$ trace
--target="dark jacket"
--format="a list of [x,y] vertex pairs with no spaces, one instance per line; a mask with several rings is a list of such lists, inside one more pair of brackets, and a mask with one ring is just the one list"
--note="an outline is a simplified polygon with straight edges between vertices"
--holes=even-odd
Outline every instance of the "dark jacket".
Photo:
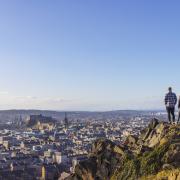
[[180,110],[180,97],[178,103],[178,107]]

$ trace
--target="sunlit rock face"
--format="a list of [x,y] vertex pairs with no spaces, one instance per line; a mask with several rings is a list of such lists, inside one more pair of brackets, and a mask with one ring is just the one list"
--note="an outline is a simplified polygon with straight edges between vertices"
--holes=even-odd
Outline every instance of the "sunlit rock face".
[[123,180],[150,179],[155,180],[166,179],[179,180],[180,164],[180,125],[171,125],[165,122],[160,122],[154,118],[147,128],[143,130],[140,136],[138,137],[129,136],[125,142],[122,146],[117,145],[109,140],[104,139],[100,139],[94,142],[91,153],[89,156],[88,160],[83,161],[78,164],[75,169],[75,173],[66,179],[69,180]]

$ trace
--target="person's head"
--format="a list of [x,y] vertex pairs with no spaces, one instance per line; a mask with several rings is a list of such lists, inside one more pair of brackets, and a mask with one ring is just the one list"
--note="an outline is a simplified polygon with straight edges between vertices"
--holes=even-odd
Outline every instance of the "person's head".
[[172,92],[172,87],[169,87],[168,90],[170,92]]

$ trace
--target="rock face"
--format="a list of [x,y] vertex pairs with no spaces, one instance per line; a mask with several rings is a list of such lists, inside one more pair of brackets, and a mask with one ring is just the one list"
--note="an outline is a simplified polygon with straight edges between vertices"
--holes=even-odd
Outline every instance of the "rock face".
[[171,125],[164,122],[160,122],[154,118],[147,128],[143,130],[140,136],[138,137],[129,136],[126,141],[124,145],[119,146],[108,140],[98,140],[94,143],[92,148],[92,152],[89,156],[89,159],[85,161],[79,162],[75,169],[75,173],[66,179],[69,180],[123,180],[150,179],[155,180],[166,179],[179,180],[180,174],[180,125]]
[[77,180],[81,179],[85,180],[104,179],[109,179],[112,175],[113,172],[121,166],[123,161],[124,161],[125,155],[125,148],[120,146],[115,145],[114,143],[108,140],[106,140],[100,139],[93,144],[92,148],[92,152],[88,160],[80,162],[76,167],[75,170],[75,174],[70,177],[69,179]]

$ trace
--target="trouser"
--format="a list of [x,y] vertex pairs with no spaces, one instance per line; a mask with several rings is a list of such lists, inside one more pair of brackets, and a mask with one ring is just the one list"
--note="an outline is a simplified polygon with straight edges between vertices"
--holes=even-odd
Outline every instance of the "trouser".
[[171,115],[172,117],[172,121],[175,122],[175,107],[167,107],[168,119],[170,123],[171,121]]
[[179,110],[177,124],[180,120],[180,108]]

